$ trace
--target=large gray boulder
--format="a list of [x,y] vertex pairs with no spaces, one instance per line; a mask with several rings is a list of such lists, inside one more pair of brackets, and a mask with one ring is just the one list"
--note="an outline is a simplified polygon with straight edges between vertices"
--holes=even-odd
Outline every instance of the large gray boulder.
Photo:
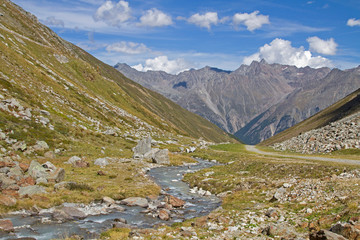
[[137,159],[142,159],[144,155],[150,151],[151,151],[151,141],[152,141],[151,137],[150,137],[142,139],[138,142],[137,146],[132,149],[134,153],[134,158]]
[[169,152],[168,149],[162,149],[164,150],[160,150],[156,152],[152,158],[153,162],[159,164],[170,164],[169,156]]
[[28,174],[35,179],[40,178],[47,178],[48,174],[48,173],[44,167],[39,163],[37,161],[33,160],[30,164],[28,171]]

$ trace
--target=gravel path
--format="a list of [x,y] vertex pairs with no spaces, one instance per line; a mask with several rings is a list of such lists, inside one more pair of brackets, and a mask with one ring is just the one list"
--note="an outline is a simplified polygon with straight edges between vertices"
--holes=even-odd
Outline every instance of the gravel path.
[[349,164],[356,165],[360,165],[360,160],[341,159],[337,158],[316,157],[305,155],[302,156],[298,155],[288,155],[270,152],[268,152],[262,151],[256,148],[256,146],[251,145],[247,145],[245,146],[247,151],[252,152],[263,155],[268,155],[280,157],[292,158],[296,158],[308,160],[312,160],[323,161],[332,162]]

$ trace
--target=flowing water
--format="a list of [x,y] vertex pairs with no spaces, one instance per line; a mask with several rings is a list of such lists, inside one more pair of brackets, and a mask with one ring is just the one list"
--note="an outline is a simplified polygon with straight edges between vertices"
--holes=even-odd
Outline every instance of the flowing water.
[[[159,224],[170,224],[188,219],[205,215],[220,206],[220,199],[214,196],[203,196],[189,192],[189,187],[186,183],[182,182],[183,175],[189,172],[193,172],[213,166],[214,163],[202,160],[198,160],[199,164],[187,166],[177,166],[154,168],[149,171],[148,175],[169,194],[186,201],[185,207],[176,210],[177,214],[172,217],[170,221],[164,221],[141,212],[145,210],[144,208],[123,206],[126,210],[122,212],[115,211],[110,213],[89,216],[85,219],[74,221],[70,221],[63,223],[58,223],[51,221],[51,214],[44,211],[40,215],[34,216],[30,216],[24,213],[7,216],[5,219],[9,219],[13,222],[15,229],[15,233],[4,235],[0,235],[0,239],[11,239],[23,237],[31,237],[39,240],[44,239],[65,238],[74,234],[84,236],[86,239],[97,238],[101,232],[105,231],[110,228],[113,221],[118,218],[126,219],[128,224],[135,227],[142,228],[149,228]],[[90,206],[85,206],[79,209],[100,209],[102,205],[95,203]],[[68,202],[67,206],[80,206]]]

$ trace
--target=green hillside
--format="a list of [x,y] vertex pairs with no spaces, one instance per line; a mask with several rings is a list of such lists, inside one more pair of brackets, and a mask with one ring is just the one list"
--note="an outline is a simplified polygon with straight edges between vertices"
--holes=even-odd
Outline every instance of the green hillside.
[[[98,151],[102,147],[118,149],[124,148],[126,153],[130,152],[135,140],[145,136],[150,135],[157,139],[168,139],[181,136],[218,142],[231,141],[229,136],[213,124],[171,102],[162,96],[141,86],[126,78],[112,67],[100,61],[76,46],[63,40],[48,28],[38,22],[37,18],[8,1],[0,0],[0,9],[4,14],[0,18],[0,96],[2,103],[0,114],[0,128],[9,138],[24,142],[29,145],[33,145],[39,140],[46,141],[52,149],[61,147],[75,152],[81,150],[84,154]],[[11,143],[1,142],[1,146],[7,150],[11,149]],[[19,104],[11,105],[10,99],[15,99]],[[24,117],[25,110],[31,113],[31,117]]]

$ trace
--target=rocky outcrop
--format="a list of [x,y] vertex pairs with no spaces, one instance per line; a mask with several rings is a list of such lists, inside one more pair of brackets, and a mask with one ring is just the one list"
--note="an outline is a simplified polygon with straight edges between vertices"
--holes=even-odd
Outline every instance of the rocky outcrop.
[[168,149],[163,149],[161,150],[157,148],[151,148],[151,144],[152,140],[151,137],[149,137],[143,139],[139,141],[137,145],[132,149],[134,153],[133,158],[142,160],[143,159],[152,159],[153,162],[159,164],[163,164],[165,165],[170,164],[169,156],[169,152]]
[[134,153],[134,158],[136,159],[140,159],[144,158],[144,155],[149,152],[151,151],[151,137],[147,137],[149,138],[145,138],[139,141],[136,146],[132,149]]
[[274,149],[283,151],[288,150],[303,153],[328,153],[339,150],[346,149],[360,149],[360,113],[358,113],[332,123],[324,127],[306,132],[298,136],[285,141],[281,143],[277,143],[273,145]]

